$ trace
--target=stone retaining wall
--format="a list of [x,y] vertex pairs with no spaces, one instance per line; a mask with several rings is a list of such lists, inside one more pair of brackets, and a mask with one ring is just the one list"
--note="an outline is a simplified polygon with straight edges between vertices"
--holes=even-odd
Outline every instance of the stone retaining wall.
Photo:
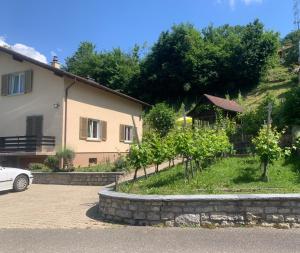
[[106,188],[99,193],[100,200],[99,205],[99,211],[101,218],[107,221],[117,222],[135,225],[145,225],[164,224],[170,226],[202,226],[206,227],[231,226],[251,226],[258,225],[282,228],[300,227],[300,194],[278,194],[221,195],[167,195],[163,196],[155,195],[142,195],[128,194],[116,192]]
[[47,184],[70,185],[86,185],[103,186],[111,184],[116,182],[116,178],[124,174],[121,172],[32,172],[34,177],[33,182],[35,184]]

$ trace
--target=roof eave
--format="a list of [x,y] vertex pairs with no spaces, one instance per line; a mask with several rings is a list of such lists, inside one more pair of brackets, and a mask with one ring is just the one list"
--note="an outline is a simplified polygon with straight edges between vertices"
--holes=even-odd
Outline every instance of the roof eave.
[[149,107],[153,106],[149,104],[140,100],[124,94],[109,88],[98,83],[94,81],[90,80],[84,78],[65,71],[51,66],[45,63],[43,63],[29,57],[19,53],[7,48],[0,46],[0,51],[1,51],[8,54],[13,56],[16,60],[22,61],[26,61],[43,68],[48,70],[51,71],[57,75],[62,76],[66,76],[73,79],[83,82],[89,85],[103,90],[124,98],[129,100],[143,105]]

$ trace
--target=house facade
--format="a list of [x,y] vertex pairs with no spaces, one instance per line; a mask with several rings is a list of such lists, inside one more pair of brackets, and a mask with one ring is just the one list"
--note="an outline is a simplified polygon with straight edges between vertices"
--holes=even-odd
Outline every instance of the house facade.
[[24,167],[33,162],[43,162],[47,156],[54,155],[56,151],[65,148],[69,148],[75,151],[74,166],[85,166],[114,160],[121,154],[127,153],[134,138],[140,139],[142,135],[142,116],[143,107],[148,105],[143,102],[103,86],[91,80],[80,77],[64,71],[58,68],[58,64],[55,60],[51,66],[37,61],[17,53],[9,49],[0,47],[0,67],[1,85],[0,108],[0,164],[7,166],[15,166]]

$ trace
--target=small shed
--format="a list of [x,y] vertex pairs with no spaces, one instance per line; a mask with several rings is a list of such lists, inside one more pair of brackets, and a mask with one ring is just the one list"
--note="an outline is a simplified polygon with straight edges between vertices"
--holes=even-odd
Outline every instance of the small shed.
[[200,120],[198,121],[206,122],[210,124],[214,124],[216,122],[217,112],[217,108],[218,108],[223,111],[224,115],[225,115],[231,118],[235,116],[239,113],[243,112],[243,109],[241,105],[240,105],[236,102],[232,100],[227,99],[206,94],[204,94],[193,110],[190,111],[187,115],[191,117],[195,120]]

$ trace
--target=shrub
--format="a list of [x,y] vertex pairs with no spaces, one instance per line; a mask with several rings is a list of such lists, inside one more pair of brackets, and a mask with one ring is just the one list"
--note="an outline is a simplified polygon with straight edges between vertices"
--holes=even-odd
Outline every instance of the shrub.
[[135,168],[134,177],[133,179],[135,180],[137,176],[137,171],[142,168],[144,169],[145,175],[146,176],[147,176],[146,171],[146,166],[148,166],[152,160],[152,153],[147,144],[148,143],[142,142],[140,145],[134,144],[131,145],[129,154],[128,155],[128,160],[130,165],[134,168]]
[[300,87],[298,87],[293,89],[287,94],[286,99],[282,106],[280,113],[283,123],[283,124],[291,126],[292,125],[300,125]]
[[176,115],[175,111],[170,107],[167,105],[163,103],[159,103],[154,106],[145,117],[145,123],[149,125],[150,129],[151,128],[160,134],[160,136],[166,136],[169,131],[173,128],[175,123]]
[[31,163],[28,165],[28,169],[32,171],[48,172],[52,170],[51,169],[45,165],[41,163]]
[[166,157],[166,152],[165,145],[163,141],[163,139],[157,132],[153,131],[150,131],[144,138],[144,143],[148,146],[149,150],[150,153],[151,151],[151,157],[152,159],[148,161],[150,163],[155,165],[155,172],[158,172],[158,167],[161,163],[165,161]]
[[47,167],[51,168],[52,171],[58,171],[59,167],[59,160],[57,156],[49,156],[45,159],[44,163]]
[[60,160],[61,158],[63,161],[63,169],[68,170],[72,169],[73,167],[73,161],[75,157],[75,152],[73,150],[66,148],[61,150],[56,153],[56,157]]
[[279,100],[269,95],[266,96],[266,97],[259,105],[256,109],[246,111],[239,116],[241,121],[241,128],[243,133],[247,135],[255,136],[259,132],[260,128],[265,122],[267,118],[268,112],[268,104],[271,103],[273,108],[272,109],[272,113],[273,123],[276,125],[280,124],[278,123],[279,119],[278,115],[279,111]]
[[121,155],[119,155],[119,157],[115,160],[113,164],[113,169],[111,170],[115,172],[118,171],[129,171],[129,168],[128,163],[126,159],[127,158]]

